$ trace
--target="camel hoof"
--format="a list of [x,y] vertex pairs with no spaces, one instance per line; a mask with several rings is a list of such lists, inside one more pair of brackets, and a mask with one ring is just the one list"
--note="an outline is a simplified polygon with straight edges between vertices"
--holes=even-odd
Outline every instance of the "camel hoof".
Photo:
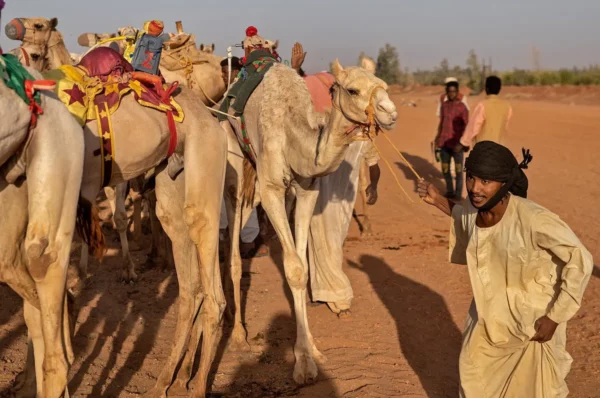
[[350,309],[345,309],[347,310],[341,310],[337,315],[339,319],[343,319],[348,318],[352,315]]
[[230,349],[234,351],[242,351],[247,352],[251,350],[250,346],[246,339],[246,332],[242,325],[234,327],[229,344]]
[[320,352],[314,345],[313,348],[313,357],[315,361],[321,365],[323,365],[327,363],[328,361],[327,357],[321,353]]
[[138,277],[134,270],[125,270],[122,272],[121,281],[126,284],[133,283],[135,283],[138,279]]
[[170,396],[188,396],[189,392],[188,388],[187,387],[187,382],[185,382],[179,379],[177,379],[168,390],[169,397]]
[[316,364],[314,360],[310,355],[302,354],[297,356],[293,374],[293,378],[296,384],[301,385],[305,385],[314,382],[317,377],[318,373],[318,369]]

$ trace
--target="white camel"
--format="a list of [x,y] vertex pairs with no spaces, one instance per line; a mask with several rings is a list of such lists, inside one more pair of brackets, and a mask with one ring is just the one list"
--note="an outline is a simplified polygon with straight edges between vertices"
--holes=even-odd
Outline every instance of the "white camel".
[[[0,79],[0,170],[0,213],[2,217],[2,228],[0,234],[0,280],[4,281],[24,299],[24,314],[28,332],[28,348],[33,358],[33,351],[37,359],[34,367],[30,366],[29,375],[34,383],[24,383],[21,396],[58,397],[65,391],[67,375],[66,371],[73,360],[70,338],[70,324],[67,314],[64,290],[83,170],[84,141],[81,127],[52,92],[41,94],[41,107],[44,111],[30,129],[31,112],[28,105]],[[28,71],[35,79],[43,79],[39,73],[28,67]],[[1,58],[0,69],[5,69],[5,59]],[[39,382],[36,388],[35,373]]]
[[[281,64],[273,65],[248,101],[244,112],[248,136],[251,142],[252,154],[256,160],[257,192],[253,199],[242,197],[252,189],[244,189],[238,176],[251,174],[248,167],[244,167],[244,158],[232,128],[227,122],[221,123],[228,132],[229,150],[237,152],[237,158],[229,156],[228,165],[236,171],[227,173],[225,198],[230,225],[232,277],[234,285],[236,311],[233,341],[244,342],[246,333],[241,322],[239,289],[241,273],[238,239],[240,228],[249,216],[251,208],[260,201],[276,231],[283,248],[285,275],[293,294],[297,326],[297,338],[295,348],[296,363],[293,376],[296,382],[302,384],[313,380],[318,373],[314,359],[322,357],[315,345],[309,329],[306,308],[306,285],[308,277],[307,250],[308,229],[319,190],[319,178],[336,170],[344,158],[345,153],[353,139],[365,137],[364,129],[368,127],[373,134],[378,127],[392,128],[397,118],[396,107],[387,94],[387,84],[360,67],[343,68],[337,60],[333,64],[333,73],[336,79],[333,96],[334,109],[328,114],[320,114],[314,111],[309,92],[304,82],[294,70]],[[295,244],[286,215],[285,201],[286,191],[291,187],[295,188],[297,200],[295,212]],[[239,133],[239,121],[231,117],[229,121]],[[246,180],[245,188],[254,187]]]

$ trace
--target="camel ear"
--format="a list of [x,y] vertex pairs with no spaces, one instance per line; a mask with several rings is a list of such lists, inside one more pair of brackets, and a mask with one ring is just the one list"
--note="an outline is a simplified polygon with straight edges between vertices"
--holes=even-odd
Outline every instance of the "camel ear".
[[55,17],[50,20],[50,25],[51,29],[55,29],[57,27],[58,23],[58,19]]
[[277,39],[273,45],[273,49],[277,49],[279,45],[279,41]]
[[375,74],[376,68],[376,66],[375,61],[368,57],[364,57],[361,61],[361,68],[362,68],[371,73]]
[[200,45],[200,51],[204,51],[204,45],[202,42]]
[[215,47],[215,46],[214,42],[211,46],[211,49],[214,53]]
[[332,73],[336,79],[337,80],[341,79],[346,76],[345,75],[346,73],[343,68],[338,59],[336,58],[333,63],[332,66]]

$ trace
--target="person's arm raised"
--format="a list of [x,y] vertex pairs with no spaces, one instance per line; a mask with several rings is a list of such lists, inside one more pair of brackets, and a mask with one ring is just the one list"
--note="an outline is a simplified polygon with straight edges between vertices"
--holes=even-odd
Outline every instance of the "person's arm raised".
[[434,185],[427,181],[421,179],[418,183],[417,191],[421,199],[423,199],[427,203],[436,207],[442,211],[445,215],[451,216],[453,207],[455,206],[455,203],[444,197]]

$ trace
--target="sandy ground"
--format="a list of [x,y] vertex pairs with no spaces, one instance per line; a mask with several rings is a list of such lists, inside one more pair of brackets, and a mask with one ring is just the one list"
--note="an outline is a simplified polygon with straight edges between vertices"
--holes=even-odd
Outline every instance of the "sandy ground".
[[[381,136],[377,141],[415,203],[408,203],[383,163],[379,202],[369,210],[373,221],[374,235],[361,241],[355,223],[345,247],[345,268],[354,288],[353,316],[340,320],[323,305],[308,307],[309,323],[319,349],[329,360],[320,366],[320,375],[316,384],[298,389],[291,380],[295,331],[290,294],[284,280],[279,244],[273,240],[271,257],[245,261],[242,285],[245,299],[245,315],[251,352],[234,352],[226,348],[229,330],[227,326],[214,366],[212,396],[251,397],[299,396],[304,397],[448,397],[457,395],[458,377],[457,363],[464,320],[472,295],[465,267],[447,263],[448,220],[416,199],[414,178]],[[121,259],[115,233],[109,241],[112,248],[103,264],[91,263],[89,283],[81,298],[74,342],[76,358],[70,377],[69,389],[74,397],[140,397],[153,386],[170,351],[176,322],[177,282],[175,272],[141,268],[139,283],[125,286],[119,282]],[[530,198],[558,213],[572,227],[597,260],[600,256],[599,170],[600,107],[580,105],[550,97],[554,101],[513,100],[514,118],[508,145],[518,154],[522,146],[530,148],[534,158],[529,170]],[[597,265],[585,296],[582,308],[568,326],[568,348],[574,359],[568,382],[573,397],[600,397],[600,269]],[[441,184],[439,165],[433,164],[429,146],[436,125],[434,92],[395,93],[394,101],[417,100],[418,107],[399,106],[400,122],[391,136],[420,174]],[[26,332],[20,299],[6,286],[0,286],[0,396],[9,396],[14,377],[23,369],[26,351]],[[138,264],[144,263],[144,251],[134,253]],[[471,97],[472,106],[482,97]],[[78,261],[78,253],[73,253],[72,262]]]

